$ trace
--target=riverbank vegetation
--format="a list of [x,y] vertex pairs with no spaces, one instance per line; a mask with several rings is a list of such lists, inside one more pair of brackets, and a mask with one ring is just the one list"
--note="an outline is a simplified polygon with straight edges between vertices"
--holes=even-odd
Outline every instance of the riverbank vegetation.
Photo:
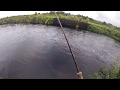
[[[102,34],[110,37],[120,42],[120,27],[114,26],[112,24],[104,22],[101,22],[88,17],[86,17],[82,15],[72,15],[72,14],[59,11],[60,12],[57,12],[58,15],[60,19],[69,20],[76,22],[76,26],[75,29],[78,29],[84,25],[82,24],[81,26],[81,23],[88,24],[87,26],[86,24],[86,30],[89,31],[96,33]],[[0,25],[5,24],[18,24],[22,23],[23,24],[40,24],[49,25],[53,25],[54,21],[54,20],[56,17],[53,11],[49,12],[51,13],[37,13],[30,15],[24,15],[14,16],[3,18],[0,19]]]
[[108,70],[104,68],[100,68],[98,72],[94,73],[93,75],[89,75],[89,78],[92,79],[120,79],[120,68],[119,61],[115,62],[117,63],[112,64]]

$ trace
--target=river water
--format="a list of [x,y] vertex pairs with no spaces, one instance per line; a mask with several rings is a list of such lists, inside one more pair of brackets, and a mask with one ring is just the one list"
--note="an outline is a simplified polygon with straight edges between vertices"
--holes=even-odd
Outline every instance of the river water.
[[[63,35],[60,27],[51,26],[39,25],[33,25],[31,24],[27,25],[19,24],[15,24],[11,25],[9,24],[7,25],[1,25],[0,28],[0,77],[6,78],[35,79],[77,79],[76,70],[75,66],[68,48],[67,44]],[[80,71],[84,72],[83,73],[84,78],[88,78],[88,75],[93,73],[99,70],[100,67],[103,67],[108,68],[110,64],[112,64],[120,55],[120,43],[117,42],[109,37],[97,34],[86,31],[79,31],[66,28],[64,28],[65,32],[67,36],[72,49],[79,67]]]

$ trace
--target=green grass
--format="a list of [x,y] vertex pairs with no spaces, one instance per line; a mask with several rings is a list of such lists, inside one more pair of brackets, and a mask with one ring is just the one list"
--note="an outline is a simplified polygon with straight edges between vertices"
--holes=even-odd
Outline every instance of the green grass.
[[35,24],[46,24],[47,25],[52,24],[53,20],[54,17],[55,19],[55,16],[49,15],[38,14],[36,15],[27,15],[21,16],[23,15],[19,16],[14,16],[6,18],[4,18],[0,19],[0,24],[8,24],[11,23],[9,24],[14,23],[21,23],[30,24],[28,23]]
[[110,28],[104,25],[95,24],[93,23],[88,23],[90,24],[88,28],[88,32],[89,31],[96,33],[102,34],[110,37],[120,42],[120,30],[114,28]]
[[109,69],[109,70],[104,69],[106,68],[100,68],[98,72],[94,73],[93,75],[89,75],[89,79],[120,79],[120,67],[119,62],[115,62],[117,63],[112,64],[110,68]]
[[[61,12],[57,12],[59,17],[63,19],[71,20],[79,22],[85,22],[89,24],[88,28],[86,29],[89,31],[96,33],[102,34],[110,37],[120,42],[120,28],[119,28],[108,23],[108,25],[106,22],[102,22],[92,19],[91,18],[80,15],[72,15],[67,13]],[[38,14],[34,13],[36,14],[28,15],[22,15],[9,17],[3,18],[0,19],[0,23],[1,25],[4,24],[20,24],[18,23],[27,24],[39,24],[48,25],[52,25],[53,23],[53,19],[57,17],[55,16],[54,12],[49,12],[51,13]],[[78,28],[77,24],[76,27],[77,28]]]
[[101,69],[97,72],[93,74],[95,75],[90,75],[89,78],[92,79],[120,79],[120,67],[115,66],[111,66],[111,67],[108,71],[104,68],[99,68]]

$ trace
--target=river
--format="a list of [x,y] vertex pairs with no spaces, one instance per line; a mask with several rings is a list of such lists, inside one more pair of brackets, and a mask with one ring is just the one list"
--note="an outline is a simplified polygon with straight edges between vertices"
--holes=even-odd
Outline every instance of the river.
[[[68,48],[67,44],[63,35],[60,27],[51,26],[39,25],[34,25],[30,24],[26,25],[22,24],[9,24],[5,25],[0,25],[0,77],[7,78],[29,79],[77,79],[76,70],[75,66]],[[112,64],[120,55],[120,43],[106,36],[89,32],[87,31],[78,31],[73,29],[65,28],[64,29],[67,36],[72,49],[79,67],[80,71],[84,72],[83,73],[84,78],[88,78],[88,75],[98,71],[100,67],[102,67],[109,68],[110,64]]]

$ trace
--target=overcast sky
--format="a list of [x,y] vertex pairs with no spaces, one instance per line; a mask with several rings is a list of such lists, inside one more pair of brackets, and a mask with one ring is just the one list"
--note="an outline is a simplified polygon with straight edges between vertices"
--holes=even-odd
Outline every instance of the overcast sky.
[[[87,16],[100,21],[104,21],[108,23],[110,23],[116,26],[120,27],[120,11],[64,11],[68,13],[70,12],[70,13],[75,15],[79,14],[82,15]],[[21,15],[30,14],[34,14],[36,12],[45,13],[46,12],[50,12],[48,11],[0,11],[0,18],[10,16]]]

